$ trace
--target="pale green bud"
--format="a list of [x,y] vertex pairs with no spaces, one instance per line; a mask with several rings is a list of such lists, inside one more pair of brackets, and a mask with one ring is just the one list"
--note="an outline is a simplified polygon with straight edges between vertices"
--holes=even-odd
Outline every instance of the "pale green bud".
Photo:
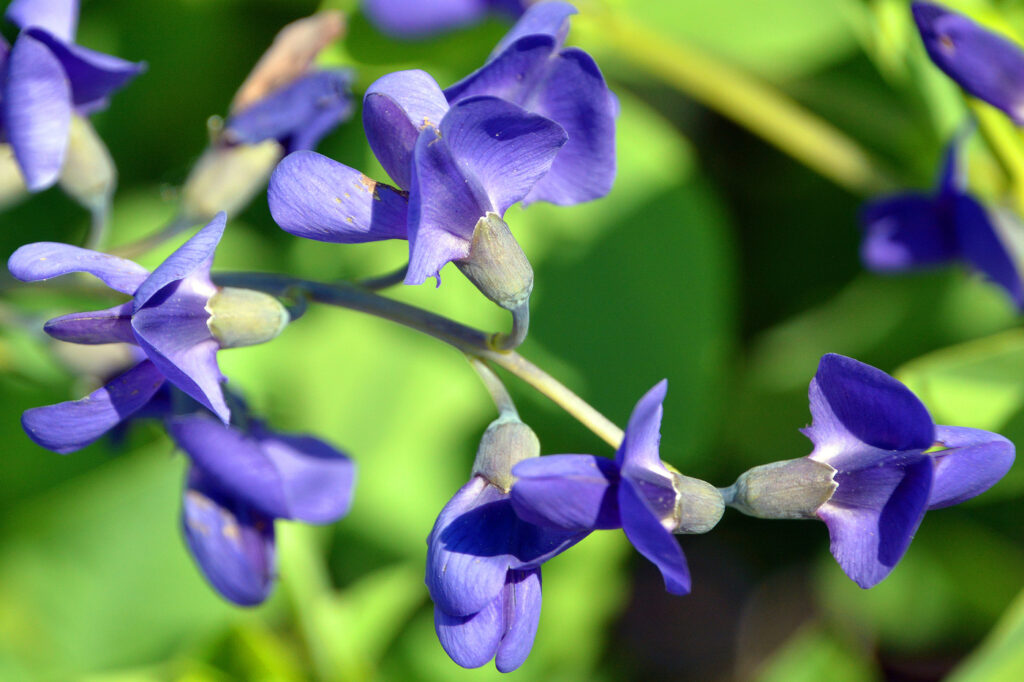
[[474,230],[469,258],[454,262],[467,278],[488,298],[506,310],[515,310],[528,302],[533,286],[534,277],[532,268],[525,254],[511,233],[507,225],[497,214],[489,213],[479,220]]
[[98,135],[88,119],[75,115],[71,119],[66,157],[58,181],[61,188],[71,197],[91,211],[102,211],[107,207],[116,186],[117,174],[115,165],[106,146]]
[[207,222],[223,210],[230,218],[246,207],[257,193],[266,186],[271,172],[283,155],[283,148],[276,140],[267,140],[255,145],[244,144],[233,146],[212,146],[202,155],[193,168],[182,190],[183,210],[186,217],[195,222]]
[[728,504],[743,513],[760,518],[784,519],[815,518],[816,511],[831,498],[838,486],[834,478],[836,470],[828,465],[805,457],[755,467],[742,474],[734,485],[722,492]]
[[0,144],[0,209],[12,205],[26,196],[28,192],[22,174],[14,156],[12,147],[8,144]]
[[284,305],[276,298],[265,293],[249,289],[230,287],[223,287],[209,299],[206,308],[210,315],[207,323],[211,332],[220,344],[221,348],[230,348],[256,345],[276,338],[290,322],[290,316]]
[[486,430],[479,445],[472,474],[482,476],[492,484],[506,492],[510,490],[515,480],[511,470],[517,463],[526,459],[539,456],[540,452],[539,440],[533,430],[513,415],[506,414],[493,421]]
[[698,479],[685,476],[671,469],[670,471],[676,496],[673,534],[699,534],[708,532],[717,525],[724,512],[725,505],[721,492],[708,482]]

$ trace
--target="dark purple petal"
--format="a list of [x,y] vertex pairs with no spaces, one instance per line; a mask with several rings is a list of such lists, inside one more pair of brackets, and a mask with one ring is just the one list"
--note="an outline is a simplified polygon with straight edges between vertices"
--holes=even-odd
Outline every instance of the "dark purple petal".
[[886,577],[905,553],[926,511],[933,470],[933,460],[927,456],[920,456],[912,462],[889,465],[877,465],[857,471],[836,474],[838,487],[832,498],[818,510],[818,515],[827,525],[831,540],[831,552],[846,574],[862,588],[870,588]]
[[936,441],[948,449],[929,453],[934,462],[934,474],[928,501],[928,509],[934,509],[952,506],[985,492],[1003,477],[1009,470],[1014,461],[1015,451],[1013,443],[997,434],[975,428],[936,426]]
[[8,269],[16,279],[28,282],[43,280],[75,272],[85,272],[93,275],[115,290],[129,295],[134,294],[150,273],[136,263],[110,255],[62,243],[38,242],[19,247],[8,260]]
[[864,240],[861,247],[861,257],[868,268],[878,271],[902,271],[910,268],[948,263],[960,255],[955,229],[955,215],[949,208],[932,197],[916,194],[904,194],[872,201],[865,204],[861,212],[860,222],[864,231]]
[[681,596],[690,592],[690,576],[685,557],[676,539],[662,524],[645,502],[640,493],[629,480],[623,480],[619,486],[619,504],[623,530],[635,548],[661,571],[667,592]]
[[312,151],[300,151],[285,157],[275,169],[269,183],[268,202],[271,214],[281,228],[294,235],[320,241],[340,243],[356,243],[406,237],[408,199],[404,194],[385,184],[376,182],[357,171]]
[[170,283],[182,280],[190,275],[197,280],[196,290],[200,281],[211,289],[207,296],[213,295],[212,284],[209,279],[209,269],[212,263],[214,252],[223,234],[226,223],[226,214],[222,212],[216,215],[213,220],[182,245],[154,270],[135,292],[135,311],[138,312],[149,300],[154,295]]
[[109,430],[144,406],[164,382],[164,377],[150,361],[144,361],[82,399],[27,410],[22,417],[22,425],[29,438],[43,447],[62,454],[73,452],[92,443]]
[[512,469],[517,479],[511,490],[510,497],[514,509],[519,518],[531,524],[580,531],[621,527],[617,500],[618,470],[613,461],[589,455],[553,455],[523,460]]
[[990,218],[985,210],[978,202],[968,195],[961,195],[956,198],[955,210],[956,214],[956,232],[963,258],[992,281],[1004,289],[1018,308],[1024,308],[1024,286],[1021,281],[1021,276],[1009,252],[998,236]]
[[509,571],[502,601],[505,614],[505,632],[499,645],[495,657],[495,665],[499,672],[506,673],[515,670],[523,663],[530,653],[539,622],[542,599],[540,568],[527,571]]
[[468,25],[479,21],[489,9],[488,0],[431,0],[427,3],[420,0],[369,0],[363,3],[363,10],[369,20],[382,32],[391,35],[410,38],[421,37],[442,31]]
[[933,62],[968,93],[1004,111],[1018,124],[1024,123],[1024,50],[1012,41],[981,26],[967,17],[931,3],[915,1],[912,5],[912,11],[926,49]]
[[463,616],[449,615],[436,604],[434,611],[435,631],[443,649],[455,663],[465,668],[476,668],[484,665],[494,657],[505,631],[504,599],[500,592],[478,612]]
[[274,530],[272,522],[244,503],[231,497],[215,487],[198,467],[191,467],[183,499],[183,530],[188,548],[205,577],[224,598],[243,606],[257,605],[265,600],[273,586],[276,560]]
[[79,13],[79,5],[78,0],[13,0],[8,7],[5,15],[7,19],[22,29],[36,27],[44,29],[58,38],[67,42],[73,42],[76,33]]
[[72,107],[70,87],[60,62],[46,46],[28,34],[22,33],[16,41],[7,61],[6,78],[0,100],[7,139],[11,145],[29,191],[38,191],[55,184],[62,167],[67,148]]
[[59,39],[46,31],[33,29],[27,33],[47,46],[61,64],[71,88],[73,104],[87,114],[104,106],[109,96],[148,68],[145,63],[133,63],[120,58],[98,52]]
[[630,470],[646,469],[667,475],[667,471],[661,461],[659,453],[660,435],[660,426],[663,414],[662,404],[667,392],[667,380],[662,380],[646,393],[638,402],[632,412],[621,444],[616,454],[616,462],[625,474]]
[[70,314],[49,320],[44,327],[44,331],[51,336],[62,341],[83,344],[101,344],[118,342],[135,343],[135,338],[131,325],[132,302],[128,302],[105,310]]
[[314,148],[325,135],[351,115],[352,105],[350,89],[351,77],[347,71],[332,70],[308,74],[247,107],[239,113],[229,118],[225,125],[224,139],[231,143],[256,144],[268,139],[274,139],[282,143],[288,152]]
[[900,382],[878,369],[841,355],[828,354],[823,356],[809,392],[811,413],[813,418],[812,426],[803,431],[816,445],[812,457],[841,471],[862,469],[887,456],[886,451],[923,451],[934,443],[934,425],[925,407],[915,395]]
[[368,142],[384,169],[398,186],[408,190],[411,186],[411,168],[413,151],[421,130],[427,127],[438,127],[448,110],[448,104],[436,81],[428,74],[419,70],[408,70],[387,74],[371,84],[364,97],[363,121]]
[[569,17],[578,12],[573,6],[565,2],[541,2],[532,5],[495,47],[489,59],[494,59],[514,43],[524,37],[540,34],[549,36],[555,39],[556,46],[560,46],[569,31]]

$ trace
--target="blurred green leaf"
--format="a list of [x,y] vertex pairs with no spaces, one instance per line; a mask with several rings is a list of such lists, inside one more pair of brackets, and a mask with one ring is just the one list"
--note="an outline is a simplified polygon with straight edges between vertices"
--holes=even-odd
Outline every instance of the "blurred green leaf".
[[1008,607],[1003,617],[978,649],[968,658],[947,678],[948,682],[1018,682],[1024,669],[1024,592],[1021,592]]
[[881,674],[864,654],[838,639],[821,625],[811,624],[802,628],[790,638],[771,659],[766,662],[756,678],[756,682],[818,682],[825,679],[831,682],[871,682],[882,679]]

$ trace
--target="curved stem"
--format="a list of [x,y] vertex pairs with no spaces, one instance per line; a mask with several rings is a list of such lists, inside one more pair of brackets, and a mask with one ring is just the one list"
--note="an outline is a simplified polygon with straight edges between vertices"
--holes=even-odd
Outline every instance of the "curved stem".
[[90,211],[90,229],[84,245],[85,248],[95,250],[101,250],[107,239],[109,232],[109,223],[111,208],[109,197],[102,205],[95,208]]
[[108,253],[124,258],[132,259],[146,253],[166,241],[186,230],[198,222],[183,215],[179,214],[163,227],[153,233],[133,242],[111,249]]
[[499,377],[481,357],[473,355],[466,355],[469,362],[478,375],[494,402],[500,416],[510,415],[518,418],[518,412],[510,395]]
[[529,300],[526,301],[510,311],[512,315],[512,328],[510,332],[506,333],[497,333],[493,335],[490,341],[491,347],[495,350],[503,351],[515,349],[524,341],[528,333],[529,325]]
[[378,291],[402,283],[405,279],[408,268],[408,263],[393,272],[377,277],[364,279],[357,282],[357,285],[365,289],[373,291]]

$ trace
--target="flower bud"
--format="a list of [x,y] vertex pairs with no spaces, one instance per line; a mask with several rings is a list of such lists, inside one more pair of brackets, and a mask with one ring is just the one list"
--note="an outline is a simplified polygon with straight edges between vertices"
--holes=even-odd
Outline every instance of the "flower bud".
[[116,168],[107,148],[87,119],[76,115],[71,118],[68,146],[64,164],[59,177],[59,184],[66,193],[90,211],[100,211],[106,208],[115,189],[117,176]]
[[717,525],[724,512],[725,504],[721,492],[708,482],[686,476],[670,469],[673,485],[676,492],[674,519],[676,524],[672,532],[678,534],[699,534],[708,532]]
[[14,156],[12,147],[7,144],[0,144],[0,209],[6,208],[23,198],[27,193],[27,188],[23,177]]
[[488,298],[506,310],[515,310],[528,302],[533,286],[533,270],[525,254],[511,233],[506,223],[496,213],[488,213],[476,223],[468,259],[455,262],[464,275]]
[[194,222],[208,221],[223,210],[230,217],[241,211],[266,184],[273,169],[284,153],[281,146],[276,140],[267,140],[258,144],[230,146],[211,146],[197,162],[187,179],[182,191],[184,215]]
[[829,465],[805,457],[797,459],[771,463],[753,468],[742,474],[734,484],[722,493],[729,505],[745,514],[761,518],[782,519],[815,518],[818,510],[823,504],[830,500],[838,485],[834,478],[836,470]]
[[510,490],[515,480],[511,472],[512,467],[523,460],[539,456],[540,450],[539,440],[533,430],[513,415],[506,414],[493,421],[486,430],[480,442],[473,468],[473,475],[480,475],[493,485],[505,492]]
[[290,322],[290,316],[284,305],[276,298],[265,293],[249,289],[230,287],[223,287],[207,301],[206,309],[210,314],[207,324],[211,332],[222,348],[244,347],[259,344],[276,338]]

